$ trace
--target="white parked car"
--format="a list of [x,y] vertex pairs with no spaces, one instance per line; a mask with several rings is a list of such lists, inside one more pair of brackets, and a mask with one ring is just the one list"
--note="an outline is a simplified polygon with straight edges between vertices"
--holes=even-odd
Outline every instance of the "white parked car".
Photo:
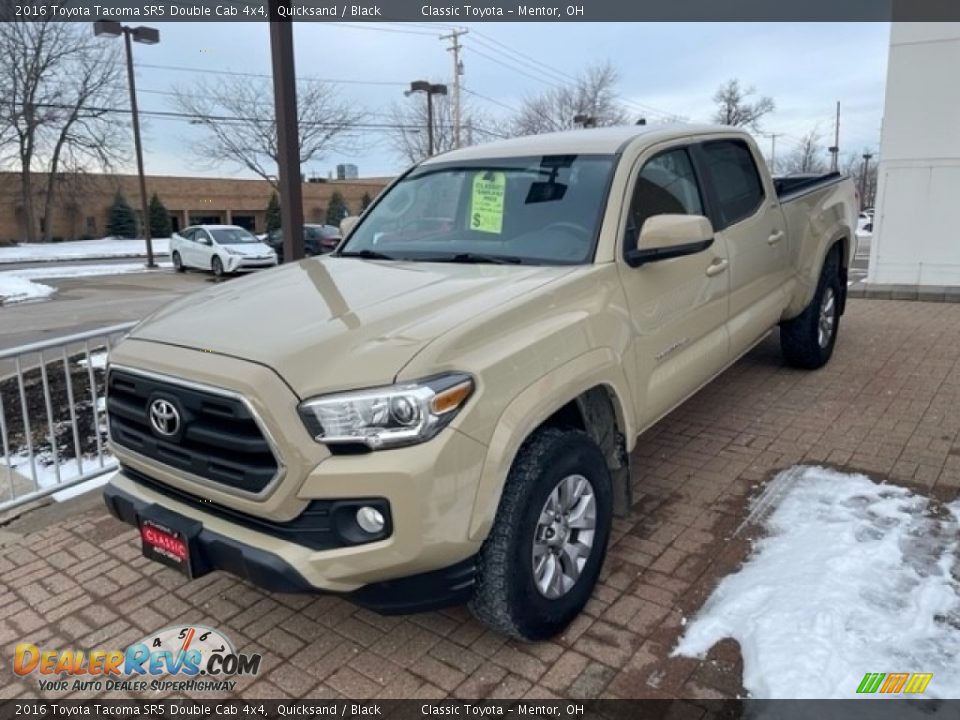
[[179,272],[192,268],[212,271],[218,278],[224,274],[276,266],[278,261],[276,252],[243,227],[228,225],[199,225],[189,227],[173,235],[170,242],[171,258],[175,269]]

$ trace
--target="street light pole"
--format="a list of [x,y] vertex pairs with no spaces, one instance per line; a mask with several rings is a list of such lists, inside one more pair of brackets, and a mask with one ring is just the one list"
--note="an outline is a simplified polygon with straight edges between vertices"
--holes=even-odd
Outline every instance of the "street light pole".
[[404,92],[406,97],[418,92],[424,92],[427,96],[427,128],[428,150],[428,158],[434,154],[434,136],[433,109],[432,96],[436,94],[447,95],[447,86],[442,84],[432,84],[426,81],[415,81],[410,83],[410,89]]
[[862,157],[864,162],[861,180],[860,196],[861,200],[861,210],[867,206],[866,192],[867,186],[867,178],[869,162],[873,155],[869,153],[864,153]]
[[157,267],[154,258],[150,228],[149,205],[147,196],[140,129],[132,51],[132,41],[147,44],[155,44],[159,42],[159,30],[143,26],[132,28],[113,21],[99,20],[94,23],[94,35],[99,36],[107,36],[116,37],[122,34],[124,38],[132,123],[141,202],[141,226],[146,244],[148,269]]
[[280,15],[279,6],[289,6],[289,0],[271,0],[270,39],[274,100],[278,145],[278,173],[281,207],[281,226],[283,234],[284,263],[304,258],[302,179],[301,175],[295,65],[293,39],[293,21]]
[[124,37],[131,111],[139,185],[142,217],[141,226],[146,245],[147,255],[147,268],[156,268],[153,252],[149,213],[140,130],[132,51],[132,38],[128,28],[124,28]]

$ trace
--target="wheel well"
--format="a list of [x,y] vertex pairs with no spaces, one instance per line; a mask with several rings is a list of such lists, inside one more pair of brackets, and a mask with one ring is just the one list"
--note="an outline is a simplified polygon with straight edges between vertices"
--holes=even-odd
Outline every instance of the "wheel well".
[[843,236],[834,243],[828,252],[839,252],[839,267],[841,286],[838,311],[839,315],[844,315],[847,293],[849,270],[848,266],[850,255],[850,238]]
[[597,444],[606,459],[613,484],[614,500],[614,511],[619,517],[628,515],[632,504],[629,471],[629,456],[626,450],[626,441],[621,419],[616,401],[610,390],[603,386],[596,386],[578,396],[558,409],[539,426],[581,430],[590,436]]

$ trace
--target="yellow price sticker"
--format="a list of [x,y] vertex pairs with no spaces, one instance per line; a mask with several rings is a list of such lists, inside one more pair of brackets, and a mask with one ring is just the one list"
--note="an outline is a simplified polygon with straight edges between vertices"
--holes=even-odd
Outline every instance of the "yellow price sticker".
[[501,172],[485,172],[476,174],[473,180],[471,205],[469,220],[469,228],[476,231],[497,234],[502,233],[504,208],[504,199],[506,187],[506,175]]

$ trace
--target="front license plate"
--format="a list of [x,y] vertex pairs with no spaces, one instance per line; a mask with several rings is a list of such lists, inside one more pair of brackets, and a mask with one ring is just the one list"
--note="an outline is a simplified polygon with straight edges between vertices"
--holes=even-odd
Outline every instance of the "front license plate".
[[189,578],[194,577],[190,539],[186,532],[170,526],[170,524],[150,518],[140,517],[140,532],[142,543],[142,552],[144,556],[173,568],[179,571]]

